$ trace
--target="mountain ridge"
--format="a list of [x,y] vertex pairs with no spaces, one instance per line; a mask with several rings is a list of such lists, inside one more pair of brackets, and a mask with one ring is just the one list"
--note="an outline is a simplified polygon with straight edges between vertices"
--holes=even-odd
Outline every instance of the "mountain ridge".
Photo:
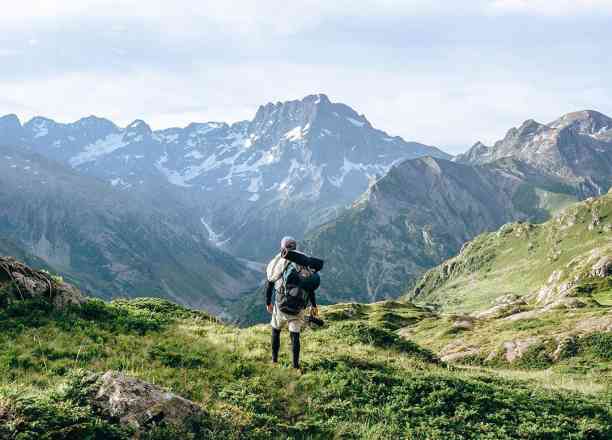
[[466,152],[455,157],[454,161],[472,164],[483,164],[507,157],[513,157],[530,164],[549,176],[561,177],[578,185],[582,193],[582,198],[605,194],[612,185],[612,178],[609,173],[612,168],[612,118],[594,110],[585,110],[566,114],[548,124],[542,124],[531,119],[524,122],[518,127],[511,128],[502,140],[497,141],[490,147],[479,142]]
[[17,243],[28,253],[42,259],[45,263],[75,282],[84,290],[105,298],[129,295],[152,295],[172,298],[176,301],[221,313],[224,297],[234,295],[257,282],[254,273],[243,264],[229,255],[209,245],[200,225],[166,209],[159,209],[149,200],[122,192],[98,179],[81,175],[71,168],[26,149],[0,146],[0,153],[4,159],[0,164],[0,236],[6,237]]
[[[373,128],[367,119],[345,104],[331,102],[326,95],[316,94],[297,100],[265,104],[259,107],[252,120],[232,124],[211,122],[189,124],[185,127],[153,130],[143,121],[138,119],[122,129],[104,118],[89,117],[67,124],[60,124],[43,117],[31,118],[12,138],[46,156],[69,165],[84,174],[102,179],[121,190],[149,194],[163,188],[168,197],[190,202],[190,209],[184,215],[200,218],[213,243],[234,254],[260,261],[272,256],[279,237],[288,233],[301,237],[306,230],[333,216],[365,190],[373,179],[385,173],[392,164],[400,160],[429,154],[449,158],[447,154],[433,147],[404,140]],[[15,127],[15,120],[11,116],[4,125],[9,126]]]

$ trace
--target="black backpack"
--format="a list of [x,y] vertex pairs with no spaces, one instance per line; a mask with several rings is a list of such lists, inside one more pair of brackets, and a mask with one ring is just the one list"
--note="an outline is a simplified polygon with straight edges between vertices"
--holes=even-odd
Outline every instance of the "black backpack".
[[289,272],[291,267],[299,272],[299,268],[292,262],[287,268],[283,274],[283,282],[277,294],[277,305],[280,311],[289,315],[298,315],[301,311],[305,309],[309,298],[309,293],[305,290],[298,286],[287,284],[287,275]]

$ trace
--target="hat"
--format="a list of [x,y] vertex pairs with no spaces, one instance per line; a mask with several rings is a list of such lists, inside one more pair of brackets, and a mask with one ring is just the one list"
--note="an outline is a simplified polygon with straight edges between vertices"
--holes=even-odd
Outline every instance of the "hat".
[[294,237],[288,236],[286,236],[282,238],[281,243],[281,249],[284,249],[293,250],[297,249],[297,242]]

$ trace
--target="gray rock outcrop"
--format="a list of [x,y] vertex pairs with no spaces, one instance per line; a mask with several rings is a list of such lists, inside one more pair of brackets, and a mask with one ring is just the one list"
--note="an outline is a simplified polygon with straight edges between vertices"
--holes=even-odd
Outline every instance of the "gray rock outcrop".
[[183,426],[191,418],[204,413],[201,407],[193,402],[152,384],[116,371],[108,371],[102,375],[94,375],[87,380],[96,383],[91,392],[91,404],[95,410],[108,417],[116,418],[123,424],[129,426],[138,432],[142,431],[155,424],[165,424],[177,426]]
[[5,302],[10,302],[16,300],[22,300],[32,298],[42,298],[49,301],[57,308],[63,308],[69,305],[79,305],[86,301],[85,297],[81,293],[77,288],[46,272],[33,269],[11,257],[0,257],[0,287],[12,285],[6,290],[4,298],[0,298],[0,306]]

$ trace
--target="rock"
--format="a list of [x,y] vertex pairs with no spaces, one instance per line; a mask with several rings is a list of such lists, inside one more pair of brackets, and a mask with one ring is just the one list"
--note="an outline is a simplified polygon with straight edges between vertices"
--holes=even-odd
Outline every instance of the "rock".
[[500,297],[495,300],[495,306],[475,314],[474,317],[478,319],[487,319],[502,318],[522,312],[527,303],[521,296],[513,294],[509,294]]
[[551,358],[555,363],[565,358],[570,357],[573,355],[576,349],[576,338],[567,334],[566,336],[562,336],[557,339],[557,347],[553,353],[552,352]]
[[577,298],[573,297],[564,297],[547,304],[543,311],[547,311],[555,309],[573,309],[582,308],[586,306],[587,304]]
[[473,319],[464,319],[453,322],[452,327],[453,329],[458,330],[468,331],[469,330],[473,330],[474,326],[474,322]]
[[596,277],[603,278],[612,275],[612,256],[602,256],[597,262],[591,269],[591,276]]
[[535,310],[531,310],[518,313],[505,317],[504,320],[509,321],[517,321],[527,319],[532,319],[536,318],[544,313],[543,309],[537,309]]
[[461,314],[452,314],[448,315],[447,319],[452,322],[452,330],[473,330],[474,326],[475,319],[473,316]]
[[56,307],[61,309],[69,305],[78,305],[83,303],[87,300],[76,287],[55,278],[46,272],[32,269],[26,265],[11,257],[0,257],[0,287],[11,282],[15,283],[16,288],[11,291],[12,296],[9,301],[26,299],[31,298],[42,298],[50,302]]
[[598,317],[592,317],[578,322],[575,328],[575,332],[582,334],[588,334],[596,332],[612,332],[612,317],[609,313],[608,316]]
[[520,296],[516,294],[506,294],[495,299],[494,305],[506,305],[518,303],[524,303],[524,301],[521,296]]
[[576,285],[578,281],[576,279],[562,283],[560,281],[563,275],[563,271],[554,271],[549,278],[546,285],[539,290],[536,295],[536,303],[542,306],[546,306],[562,298],[570,297],[574,294]]
[[471,345],[467,345],[461,342],[457,343],[455,342],[448,345],[441,351],[440,355],[440,359],[444,362],[457,362],[462,360],[468,357],[477,356],[481,353],[479,347]]
[[138,431],[142,431],[150,425],[164,423],[176,426],[183,426],[189,418],[204,414],[203,410],[195,403],[147,382],[131,377],[115,371],[108,371],[97,379],[91,404],[98,411],[107,416],[119,419],[120,423],[127,425]]
[[534,337],[523,340],[508,341],[503,343],[502,347],[504,352],[504,356],[506,360],[511,363],[521,358],[531,346],[539,342],[537,338],[532,338]]

